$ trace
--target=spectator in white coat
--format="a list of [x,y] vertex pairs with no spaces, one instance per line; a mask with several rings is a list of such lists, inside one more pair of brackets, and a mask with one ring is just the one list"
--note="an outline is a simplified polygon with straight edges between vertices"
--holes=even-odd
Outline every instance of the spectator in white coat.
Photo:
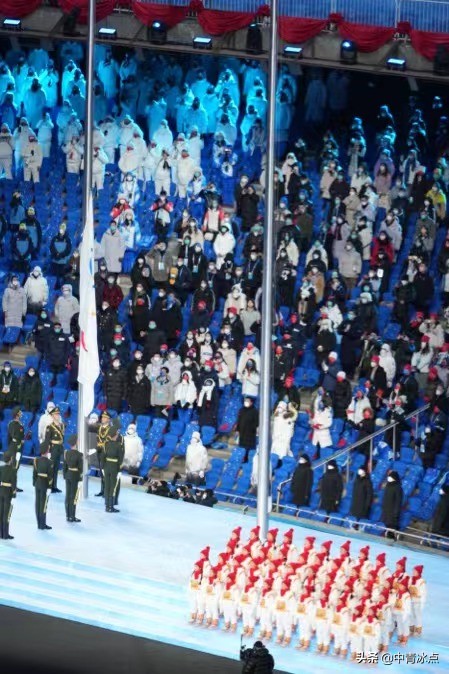
[[191,409],[196,401],[197,399],[197,390],[193,381],[191,372],[187,370],[182,373],[180,382],[176,385],[174,393],[174,400],[181,409]]
[[258,396],[259,391],[260,379],[260,374],[257,369],[254,360],[250,359],[246,361],[246,366],[242,374],[242,395],[254,398]]
[[217,257],[216,264],[217,269],[221,269],[227,255],[229,255],[233,253],[236,243],[235,238],[227,224],[222,223],[219,229],[219,231],[213,243],[214,251]]
[[18,171],[22,163],[23,159],[23,148],[29,141],[29,136],[33,134],[33,132],[28,123],[28,121],[24,116],[20,120],[18,125],[14,132],[13,136],[14,144],[15,164],[16,172]]
[[132,140],[135,132],[142,134],[142,130],[140,128],[133,120],[129,115],[125,115],[123,119],[120,124],[118,140],[119,144],[120,154],[121,155],[125,152],[128,145]]
[[51,401],[47,403],[46,409],[39,419],[38,426],[38,435],[39,443],[43,443],[45,440],[47,428],[52,424],[54,420],[52,415],[52,411],[54,410],[56,406],[54,402]]
[[125,435],[124,436],[124,448],[125,452],[123,464],[123,468],[128,471],[129,474],[133,475],[137,475],[142,461],[144,448],[142,440],[137,433],[137,429],[134,423],[129,424]]
[[134,143],[130,140],[127,145],[125,149],[122,153],[120,158],[118,162],[118,166],[123,175],[123,176],[129,173],[136,174],[141,166],[140,156],[136,150]]
[[184,148],[181,152],[181,155],[177,162],[177,176],[178,196],[181,198],[186,198],[187,194],[187,188],[190,182],[192,181],[195,170],[195,164],[191,157],[188,149]]
[[13,154],[15,142],[8,125],[3,123],[0,129],[0,172],[4,172],[4,177],[10,181],[12,178],[12,172]]
[[189,153],[191,158],[194,163],[195,167],[201,167],[201,153],[204,147],[204,142],[199,134],[198,127],[194,126],[191,129],[188,139],[188,143]]
[[43,158],[49,158],[50,156],[52,136],[54,125],[48,112],[44,112],[42,119],[38,122],[37,127],[38,133],[37,135],[38,141],[42,149]]
[[169,127],[167,119],[162,119],[159,125],[154,132],[153,137],[149,139],[152,140],[161,148],[166,148],[170,147],[173,143],[173,134]]
[[156,165],[154,174],[155,188],[156,195],[160,195],[163,190],[169,196],[171,185],[171,161],[169,157],[169,153],[167,149],[163,149],[161,156],[157,162]]
[[260,353],[259,349],[250,341],[242,351],[239,358],[238,363],[236,376],[238,381],[242,381],[244,372],[248,361],[251,360],[255,365],[257,370],[259,370],[261,362]]
[[101,245],[108,272],[116,273],[120,273],[122,269],[122,263],[124,254],[126,249],[126,245],[119,231],[115,222],[112,222],[110,226],[103,235],[101,241]]
[[113,117],[108,115],[99,125],[99,128],[103,134],[105,140],[104,143],[103,148],[108,158],[108,163],[114,163],[115,157],[115,152],[118,146],[119,129]]
[[396,362],[392,353],[390,345],[388,343],[384,343],[381,348],[379,356],[380,357],[379,364],[385,371],[387,380],[387,384],[390,389],[393,384],[393,381],[396,374]]
[[5,328],[12,327],[22,328],[23,324],[23,320],[27,311],[27,300],[25,291],[20,285],[19,279],[17,276],[13,276],[7,288],[5,289],[2,300],[2,309],[4,313]]
[[35,135],[30,135],[27,144],[23,145],[22,154],[24,165],[24,180],[36,183],[40,183],[40,170],[42,165],[43,157],[42,149]]
[[186,459],[185,463],[186,477],[187,481],[198,485],[204,481],[204,476],[208,466],[208,455],[206,447],[202,444],[200,433],[196,431],[194,431],[186,451]]
[[287,456],[292,456],[290,446],[293,435],[297,414],[296,410],[283,401],[280,401],[274,412],[272,427],[272,440],[271,453],[277,455],[280,461]]
[[65,153],[66,157],[66,163],[67,173],[73,173],[79,175],[81,169],[81,165],[83,157],[83,148],[79,141],[79,138],[75,136],[70,141],[63,144],[61,149]]
[[77,313],[79,313],[79,304],[78,299],[73,296],[72,291],[72,286],[69,284],[64,284],[61,289],[63,294],[56,300],[55,307],[55,317],[61,324],[64,333],[69,335],[71,331],[70,325],[72,317]]
[[24,286],[24,290],[26,294],[27,302],[27,309],[28,313],[36,314],[47,304],[49,293],[48,283],[42,273],[41,267],[35,266],[30,275],[27,279]]
[[97,71],[98,77],[102,84],[107,99],[112,103],[118,92],[117,80],[118,72],[118,63],[113,59],[111,50],[107,50],[104,59],[98,64]]
[[42,118],[44,109],[47,103],[46,95],[38,79],[34,78],[30,89],[25,92],[23,103],[24,109],[30,126],[34,129],[36,128],[38,123]]
[[92,188],[97,190],[97,192],[103,189],[104,184],[105,170],[108,159],[107,155],[101,147],[97,146],[93,148],[92,167]]
[[319,404],[311,420],[311,425],[313,430],[312,437],[312,444],[318,448],[318,453],[320,449],[332,446],[332,440],[330,430],[333,420],[333,415],[331,405],[327,404],[324,398]]

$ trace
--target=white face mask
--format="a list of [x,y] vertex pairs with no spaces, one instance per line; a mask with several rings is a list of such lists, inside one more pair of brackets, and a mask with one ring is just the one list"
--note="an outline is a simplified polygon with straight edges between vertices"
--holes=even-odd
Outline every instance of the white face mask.
[[395,481],[393,477],[389,476],[387,478],[387,482],[392,483]]
[[358,474],[360,477],[364,477],[365,475],[365,471],[364,471],[360,469],[359,471],[358,469]]
[[244,401],[244,405],[247,409],[248,408],[251,406],[251,403],[248,401]]
[[300,464],[306,464],[307,462],[305,458],[300,458],[299,461]]
[[440,489],[439,491],[439,495],[444,495],[445,493],[443,489]]

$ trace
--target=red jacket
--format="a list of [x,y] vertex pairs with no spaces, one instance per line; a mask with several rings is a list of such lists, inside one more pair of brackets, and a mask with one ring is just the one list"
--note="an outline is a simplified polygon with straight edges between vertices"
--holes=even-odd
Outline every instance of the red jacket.
[[103,293],[102,300],[108,302],[110,307],[117,310],[124,297],[123,293],[121,289],[117,284],[110,286],[106,284],[104,288]]

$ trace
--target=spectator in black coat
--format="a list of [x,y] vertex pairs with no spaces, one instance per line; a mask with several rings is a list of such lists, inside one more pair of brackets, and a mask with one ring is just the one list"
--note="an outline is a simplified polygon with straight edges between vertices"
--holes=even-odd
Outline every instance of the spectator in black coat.
[[267,649],[262,643],[261,641],[256,641],[252,649],[245,649],[241,654],[241,659],[244,660],[244,665],[242,670],[242,674],[272,674],[274,669],[274,659]]
[[114,330],[114,326],[116,325],[118,319],[117,316],[117,311],[111,307],[107,301],[102,301],[99,309],[97,313],[98,333],[99,349],[102,351],[107,351],[111,347]]
[[257,409],[254,406],[254,401],[250,398],[245,398],[243,405],[239,412],[236,426],[236,430],[239,435],[238,445],[245,449],[244,463],[248,462],[249,451],[255,449],[257,440],[257,433],[259,421],[259,417]]
[[331,460],[327,465],[326,471],[320,481],[321,500],[320,507],[329,514],[338,510],[343,491],[343,480],[335,460]]
[[313,472],[309,456],[306,454],[302,454],[299,458],[298,464],[293,474],[291,484],[292,502],[299,507],[309,505],[312,491],[313,481]]
[[39,376],[34,367],[29,367],[27,370],[20,383],[19,400],[25,411],[36,412],[41,408],[42,400],[42,383]]
[[[143,286],[147,294],[149,294],[154,286],[155,285],[150,266],[145,261],[144,255],[138,255],[130,273],[132,285],[135,288],[139,283]],[[106,271],[105,280],[106,283],[107,272]]]
[[41,355],[46,355],[48,348],[48,341],[53,329],[53,326],[46,309],[42,309],[38,315],[36,324],[33,331],[34,340],[35,346]]
[[370,476],[369,476],[364,468],[359,468],[357,472],[357,476],[354,482],[351,504],[350,514],[358,519],[368,519],[373,499],[373,488]]
[[352,399],[352,388],[350,383],[347,379],[345,371],[341,371],[337,372],[335,389],[333,395],[333,404],[334,418],[338,418],[346,420],[346,411]]
[[[390,471],[383,494],[381,520],[388,529],[399,530],[399,523],[403,500],[403,491],[399,474],[395,471]],[[394,533],[388,532],[386,537],[394,538]]]
[[440,499],[437,505],[432,522],[432,533],[445,536],[449,536],[449,485],[445,484],[439,490]]
[[371,386],[375,393],[380,390],[385,393],[387,389],[387,382],[386,373],[382,366],[379,365],[380,359],[379,355],[375,355],[371,357],[370,365],[371,367],[368,378],[371,383]]
[[61,324],[55,321],[53,329],[49,334],[47,356],[50,368],[54,376],[59,373],[62,373],[66,367],[69,353],[70,344],[67,336],[63,333]]
[[418,267],[418,271],[414,277],[413,282],[415,297],[414,303],[417,310],[420,311],[427,312],[430,304],[434,296],[434,283],[432,278],[429,273],[425,264],[421,263]]
[[212,288],[210,288],[206,280],[201,280],[200,284],[193,294],[192,301],[192,310],[193,312],[198,305],[200,301],[205,302],[208,312],[211,313],[215,310],[215,294]]
[[216,383],[209,373],[208,373],[199,391],[197,402],[197,408],[199,412],[199,423],[200,427],[207,426],[216,427],[217,423],[219,396]]
[[258,215],[258,206],[259,198],[256,193],[253,185],[249,185],[242,189],[237,203],[238,213],[242,220],[242,232],[248,232],[255,223]]
[[107,407],[118,412],[122,412],[122,405],[127,393],[127,381],[126,370],[122,367],[119,358],[114,358],[111,369],[106,372],[104,380],[104,393],[106,397]]
[[[357,439],[360,440],[374,433],[375,429],[375,422],[373,410],[369,407],[368,407],[363,410],[363,417],[361,421],[357,424],[357,429],[359,430],[359,434]],[[370,453],[370,444],[368,440],[366,443],[359,444],[357,451],[365,455],[368,460]]]
[[205,301],[201,300],[196,306],[197,307],[192,307],[192,312],[190,316],[189,329],[197,331],[201,328],[208,328],[211,321],[211,317],[206,305]]
[[151,383],[144,373],[144,368],[142,364],[139,364],[136,368],[134,376],[129,381],[127,388],[126,399],[129,405],[131,413],[135,415],[143,415],[148,413],[148,409],[150,405],[151,387]]
[[160,348],[162,344],[166,343],[167,339],[166,332],[158,327],[155,321],[151,320],[149,323],[148,330],[143,339],[143,359],[145,363],[148,363],[154,355],[160,352]]

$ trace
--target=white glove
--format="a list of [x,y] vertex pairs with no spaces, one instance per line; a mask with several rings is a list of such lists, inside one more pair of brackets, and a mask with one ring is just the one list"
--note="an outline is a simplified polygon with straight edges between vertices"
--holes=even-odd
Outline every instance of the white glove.
[[122,473],[120,470],[117,475],[117,480],[120,480],[122,475]]
[[104,473],[105,474],[103,469],[101,469],[102,476],[104,477]]
[[16,462],[19,462],[21,458],[21,452],[19,451],[17,451],[15,456],[16,460]]
[[89,449],[88,452],[88,456],[90,456],[94,454],[96,454],[97,449]]
[[51,492],[51,488],[47,488],[47,494],[48,496]]

